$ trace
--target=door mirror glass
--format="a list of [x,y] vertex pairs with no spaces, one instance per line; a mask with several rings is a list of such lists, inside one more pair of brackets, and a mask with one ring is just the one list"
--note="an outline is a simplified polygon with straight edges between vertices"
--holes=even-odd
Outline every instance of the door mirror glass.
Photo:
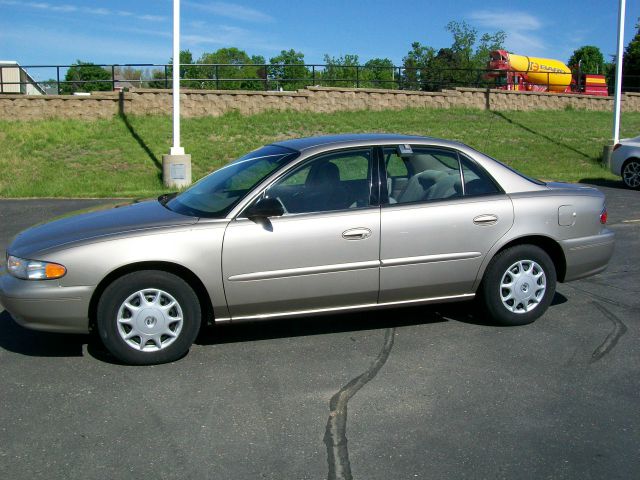
[[278,217],[284,215],[284,209],[282,204],[279,200],[275,198],[263,197],[247,209],[246,214],[247,218],[259,218]]

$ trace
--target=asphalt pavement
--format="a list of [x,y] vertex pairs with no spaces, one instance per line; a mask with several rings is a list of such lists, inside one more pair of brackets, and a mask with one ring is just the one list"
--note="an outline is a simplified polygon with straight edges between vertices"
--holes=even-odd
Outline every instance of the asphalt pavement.
[[[92,336],[38,333],[20,328],[5,311],[0,315],[0,477],[8,479],[318,479],[323,478],[390,479],[640,479],[640,210],[640,193],[614,186],[601,188],[608,195],[609,225],[617,233],[615,254],[607,271],[594,277],[560,286],[549,312],[532,325],[509,328],[493,326],[475,312],[471,303],[216,327],[202,334],[187,356],[176,363],[150,367],[130,367],[117,364]],[[4,249],[15,232],[63,213],[104,203],[98,200],[0,200],[0,248]]]

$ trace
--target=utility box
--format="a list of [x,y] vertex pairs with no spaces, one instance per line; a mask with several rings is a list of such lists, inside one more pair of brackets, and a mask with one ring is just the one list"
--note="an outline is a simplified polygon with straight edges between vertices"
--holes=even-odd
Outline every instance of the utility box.
[[184,188],[192,184],[191,155],[185,154],[183,155],[163,155],[162,159],[163,179],[164,185],[171,188]]

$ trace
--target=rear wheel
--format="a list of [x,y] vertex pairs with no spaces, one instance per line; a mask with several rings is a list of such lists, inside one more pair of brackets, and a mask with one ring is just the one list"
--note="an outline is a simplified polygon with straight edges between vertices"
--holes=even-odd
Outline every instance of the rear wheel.
[[98,303],[97,316],[98,332],[105,347],[119,360],[129,364],[142,365],[165,363],[176,360],[186,353],[197,336],[201,322],[201,310],[197,296],[191,287],[179,277],[167,272],[150,270],[130,273],[119,278],[106,288]]
[[629,159],[624,165],[622,171],[622,178],[625,185],[630,188],[635,189],[640,189],[640,160],[636,159]]
[[507,249],[499,253],[488,266],[480,288],[480,296],[487,313],[497,322],[503,325],[522,325],[530,323],[538,318],[546,311],[552,300],[555,293],[556,281],[556,273],[553,262],[545,251],[535,245],[519,245]]

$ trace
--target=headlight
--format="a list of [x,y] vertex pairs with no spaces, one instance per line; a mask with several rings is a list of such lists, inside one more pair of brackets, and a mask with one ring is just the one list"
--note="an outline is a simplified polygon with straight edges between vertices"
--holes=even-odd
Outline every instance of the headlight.
[[63,277],[66,273],[66,268],[62,265],[54,263],[48,262],[24,259],[13,256],[8,256],[7,261],[7,269],[9,273],[18,278],[28,280],[36,280],[55,279]]

